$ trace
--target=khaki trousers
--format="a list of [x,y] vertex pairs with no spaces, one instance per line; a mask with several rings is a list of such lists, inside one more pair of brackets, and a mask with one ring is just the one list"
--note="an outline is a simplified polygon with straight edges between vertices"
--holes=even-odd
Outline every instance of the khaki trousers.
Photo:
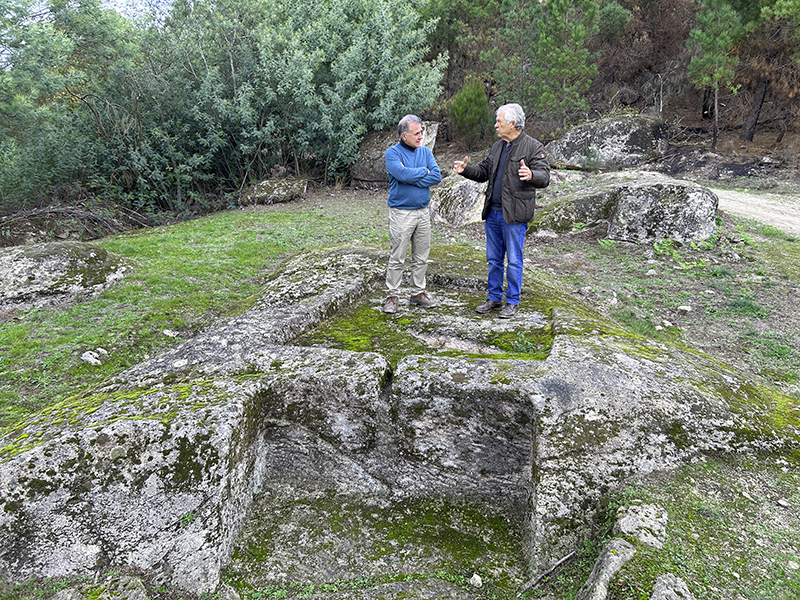
[[404,264],[409,244],[411,244],[410,279],[410,295],[415,295],[426,290],[426,279],[427,263],[430,251],[431,229],[429,207],[411,210],[400,209],[389,207],[389,218],[390,252],[386,276],[386,285],[388,289],[388,296],[398,296],[402,278]]

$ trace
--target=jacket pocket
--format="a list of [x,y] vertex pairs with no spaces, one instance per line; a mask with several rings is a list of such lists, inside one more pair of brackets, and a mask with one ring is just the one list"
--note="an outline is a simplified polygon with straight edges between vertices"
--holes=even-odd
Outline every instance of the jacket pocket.
[[535,198],[536,194],[535,190],[518,190],[514,192],[515,201],[513,203],[513,208],[511,216],[515,223],[527,223],[532,220],[535,212]]

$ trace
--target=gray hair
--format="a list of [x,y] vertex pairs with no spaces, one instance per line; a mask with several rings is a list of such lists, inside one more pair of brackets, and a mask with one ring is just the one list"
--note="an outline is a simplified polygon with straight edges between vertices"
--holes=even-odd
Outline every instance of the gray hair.
[[496,112],[497,115],[503,114],[506,122],[515,122],[515,128],[520,131],[524,128],[525,122],[525,114],[523,109],[518,103],[510,103],[499,107]]
[[411,124],[414,123],[419,124],[422,128],[422,120],[417,116],[412,114],[408,114],[403,117],[400,121],[398,125],[398,135],[402,136],[403,133],[408,132]]

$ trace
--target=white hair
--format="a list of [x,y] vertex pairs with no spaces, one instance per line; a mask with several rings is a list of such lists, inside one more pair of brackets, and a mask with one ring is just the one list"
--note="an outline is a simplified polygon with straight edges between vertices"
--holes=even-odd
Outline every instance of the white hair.
[[509,103],[511,104],[506,104],[499,107],[496,112],[497,115],[503,114],[506,122],[515,122],[515,128],[518,130],[523,130],[525,123],[525,114],[523,108],[518,103]]

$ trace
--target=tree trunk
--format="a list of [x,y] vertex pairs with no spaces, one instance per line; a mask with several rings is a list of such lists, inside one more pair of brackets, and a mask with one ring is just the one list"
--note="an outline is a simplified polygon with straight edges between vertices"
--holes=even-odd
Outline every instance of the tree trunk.
[[712,105],[712,94],[710,88],[706,88],[703,92],[701,115],[702,119],[705,120],[712,119],[713,117],[714,108]]
[[718,95],[719,87],[717,86],[714,90],[714,120],[712,136],[712,140],[711,151],[714,152],[716,151],[717,138],[718,134]]
[[764,77],[760,77],[757,83],[748,115],[741,129],[740,136],[740,141],[752,141],[760,113],[765,97],[769,83],[768,79]]

